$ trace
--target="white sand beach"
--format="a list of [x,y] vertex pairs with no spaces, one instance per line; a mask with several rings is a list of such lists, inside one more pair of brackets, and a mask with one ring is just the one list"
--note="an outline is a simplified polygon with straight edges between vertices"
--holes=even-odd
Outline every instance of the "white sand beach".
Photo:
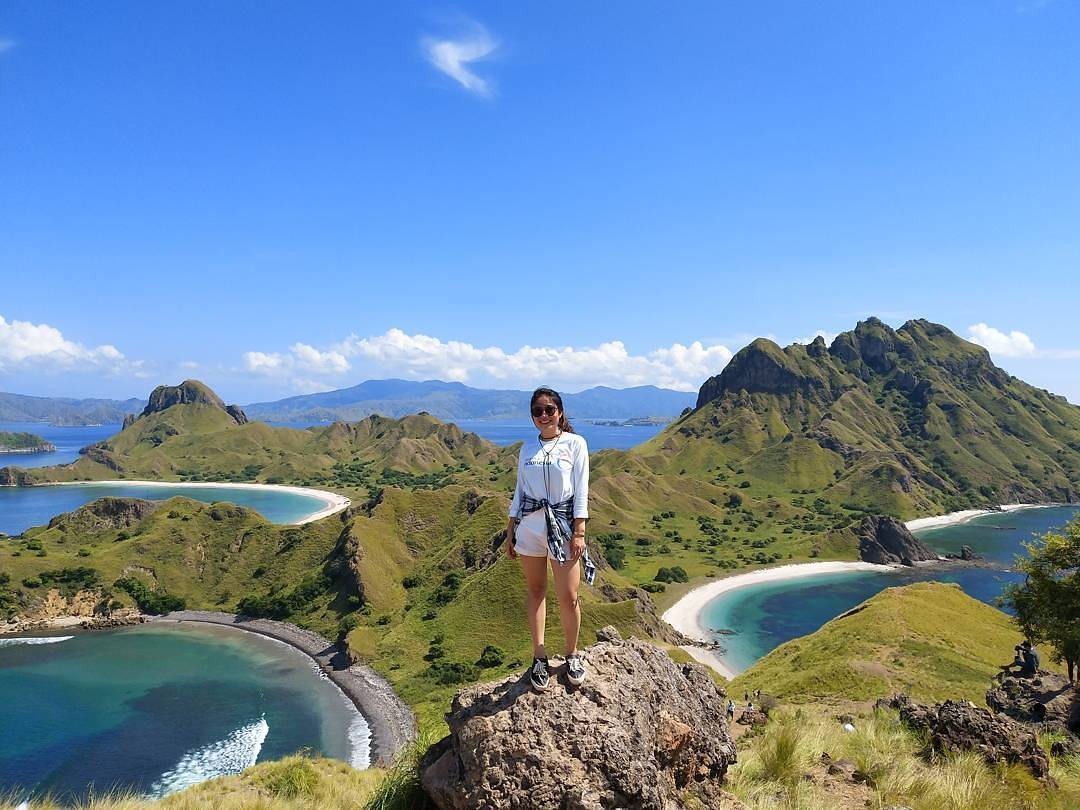
[[308,515],[292,525],[303,525],[343,511],[351,504],[350,499],[336,493],[305,487],[270,484],[238,483],[146,481],[132,480],[107,480],[103,481],[68,482],[50,482],[42,486],[89,485],[105,485],[126,486],[131,485],[151,487],[169,487],[174,486],[250,490],[270,490],[279,492],[297,494],[321,500],[326,505],[321,509]]
[[1014,503],[999,505],[996,510],[980,509],[964,510],[937,516],[926,517],[908,521],[904,524],[908,530],[914,532],[927,529],[936,528],[963,523],[973,518],[998,512],[1008,512],[1026,509],[1054,507],[1060,504],[1035,504]]
[[[891,570],[889,566],[863,562],[824,561],[818,562],[783,565],[730,576],[710,582],[693,589],[681,598],[662,615],[663,620],[687,637],[703,643],[710,643],[716,640],[711,631],[702,624],[701,615],[706,605],[722,594],[738,589],[763,583],[848,571],[884,571]],[[736,674],[724,664],[722,656],[715,650],[698,647],[682,647],[697,660],[730,679]]]

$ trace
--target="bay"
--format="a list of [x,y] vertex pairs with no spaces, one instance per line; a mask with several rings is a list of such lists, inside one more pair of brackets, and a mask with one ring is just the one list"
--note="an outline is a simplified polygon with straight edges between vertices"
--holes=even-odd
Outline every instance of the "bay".
[[708,604],[702,614],[702,625],[715,631],[730,630],[735,633],[716,635],[724,647],[723,662],[739,673],[782,643],[809,633],[886,588],[929,580],[956,583],[970,596],[993,605],[1007,583],[1023,581],[1022,575],[1008,568],[1027,540],[1063,525],[1080,512],[1076,505],[988,514],[963,523],[919,532],[918,537],[940,553],[955,553],[965,543],[987,560],[1001,566],[992,568],[960,564],[927,568],[904,568],[887,572],[859,571],[825,574],[798,579],[766,582],[726,592]]
[[159,797],[194,783],[303,750],[348,761],[361,768],[368,764],[369,732],[364,719],[342,692],[320,673],[309,657],[285,644],[234,629],[195,624],[154,624],[78,635],[40,638],[36,644],[9,637],[0,639],[0,693],[3,697],[4,734],[0,735],[0,794],[51,793],[66,800],[84,799],[90,791],[125,790]]
[[182,483],[150,486],[127,482],[107,483],[99,482],[27,487],[0,487],[0,532],[15,536],[33,526],[46,524],[56,515],[73,510],[101,497],[131,497],[159,500],[182,496],[206,503],[225,501],[256,510],[270,522],[284,524],[295,523],[325,507],[325,502],[317,497],[270,488],[241,488],[186,485]]

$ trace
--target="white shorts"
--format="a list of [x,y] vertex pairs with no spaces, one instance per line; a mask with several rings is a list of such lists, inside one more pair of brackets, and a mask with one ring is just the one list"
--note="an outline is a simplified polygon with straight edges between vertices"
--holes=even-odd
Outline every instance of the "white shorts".
[[547,527],[543,511],[541,510],[528,514],[518,523],[514,537],[514,548],[517,553],[524,556],[552,558],[550,552],[547,541]]

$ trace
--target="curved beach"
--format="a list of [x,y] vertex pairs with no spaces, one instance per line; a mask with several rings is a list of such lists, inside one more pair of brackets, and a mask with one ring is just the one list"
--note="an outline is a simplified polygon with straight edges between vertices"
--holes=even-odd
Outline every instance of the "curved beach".
[[264,619],[248,619],[225,612],[191,610],[174,612],[161,617],[152,617],[151,622],[198,622],[230,627],[268,637],[286,643],[308,655],[328,678],[335,683],[363,715],[371,731],[371,764],[388,765],[397,753],[417,736],[417,724],[411,709],[394,691],[391,685],[371,668],[359,663],[352,664],[338,647],[320,635],[288,623]]
[[[862,562],[825,561],[777,566],[725,577],[708,582],[691,590],[663,613],[662,618],[685,636],[707,646],[683,645],[683,649],[701,663],[710,667],[729,680],[737,674],[726,664],[722,656],[714,647],[716,640],[712,630],[704,625],[701,620],[705,607],[713,600],[727,592],[764,583],[849,571],[888,571],[891,567]],[[912,532],[958,524],[983,515],[1034,508],[1050,507],[1058,504],[1002,504],[996,509],[963,510],[943,515],[916,519],[906,522],[905,526]]]
[[308,515],[291,525],[301,525],[319,520],[345,510],[351,503],[350,499],[340,494],[314,488],[273,484],[196,482],[121,480],[104,480],[102,481],[48,482],[34,486],[65,486],[98,485],[168,487],[178,486],[200,488],[232,489],[258,491],[273,491],[294,494],[317,499],[324,504],[323,508]]
[[[712,644],[715,640],[710,629],[703,625],[701,619],[705,606],[724,593],[769,582],[802,578],[845,571],[888,571],[891,567],[863,562],[823,561],[778,566],[725,577],[707,583],[691,590],[662,614],[661,618],[685,636],[704,644]],[[736,673],[725,664],[721,655],[713,649],[685,644],[682,648],[700,662],[710,667],[728,679],[734,678]]]

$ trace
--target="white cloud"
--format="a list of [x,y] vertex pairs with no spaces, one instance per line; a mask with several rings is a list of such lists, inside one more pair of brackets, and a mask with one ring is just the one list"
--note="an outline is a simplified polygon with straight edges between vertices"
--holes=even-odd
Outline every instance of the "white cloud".
[[422,334],[411,335],[395,328],[377,336],[363,337],[353,335],[325,351],[303,344],[294,344],[287,353],[249,351],[243,356],[247,370],[265,376],[277,376],[289,379],[291,385],[312,390],[326,383],[326,377],[343,373],[356,364],[365,374],[398,376],[413,379],[439,379],[509,387],[530,387],[542,383],[577,389],[597,385],[624,387],[649,384],[686,391],[696,391],[704,379],[719,372],[733,355],[724,345],[704,345],[700,340],[687,345],[677,343],[638,356],[630,353],[622,341],[611,341],[592,347],[524,346],[511,353],[497,346],[481,347],[459,341],[448,341]]
[[827,345],[832,343],[836,336],[836,333],[831,333],[824,330],[816,330],[811,336],[807,337],[798,338],[793,341],[795,343],[807,345],[813,342],[818,337],[822,337],[824,341]]
[[13,40],[4,37],[0,37],[0,53],[3,53],[14,48],[16,44]]
[[88,347],[64,337],[60,330],[50,325],[16,320],[8,321],[0,315],[0,370],[9,370],[17,368],[38,368],[48,370],[78,370],[90,367],[115,371],[137,371],[142,362],[128,360],[114,345],[106,344],[95,347]]
[[252,351],[246,352],[243,356],[247,370],[261,374],[273,374],[281,372],[292,373],[298,371],[317,374],[339,374],[348,371],[350,366],[345,356],[337,351],[321,351],[307,344],[294,343],[287,354]]
[[1036,346],[1029,336],[1022,332],[1014,331],[1006,333],[984,323],[979,323],[968,327],[969,341],[984,347],[992,354],[1005,357],[1016,357],[1031,356],[1036,354]]
[[434,67],[452,78],[468,91],[484,97],[490,96],[493,91],[493,84],[488,80],[480,77],[469,68],[471,64],[489,57],[499,45],[482,25],[473,23],[469,33],[456,39],[440,39],[427,36],[420,41],[426,58]]

